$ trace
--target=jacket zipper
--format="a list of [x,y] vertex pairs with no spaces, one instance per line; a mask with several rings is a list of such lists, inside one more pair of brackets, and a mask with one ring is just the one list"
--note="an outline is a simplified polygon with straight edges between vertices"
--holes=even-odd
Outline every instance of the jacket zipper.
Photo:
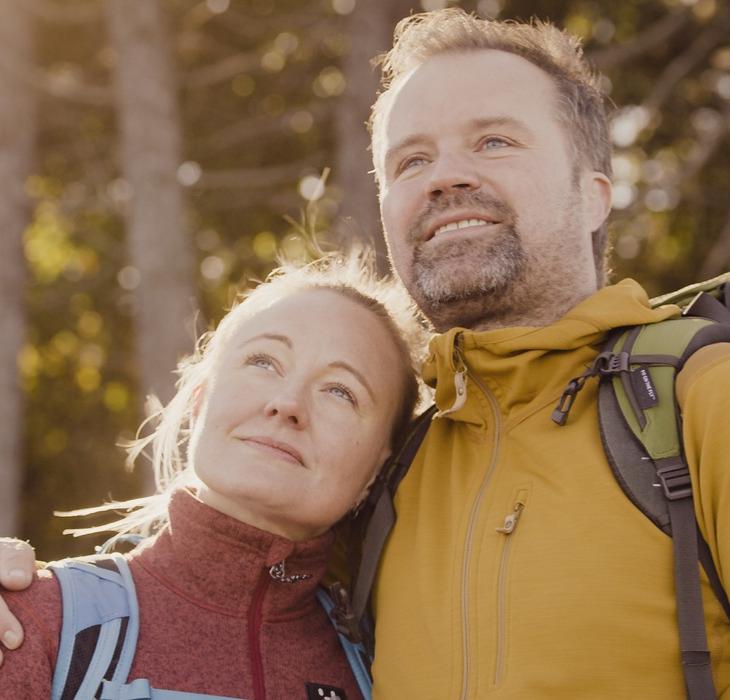
[[512,511],[506,515],[502,526],[497,528],[497,532],[502,533],[504,538],[498,573],[497,602],[497,645],[494,681],[495,686],[501,682],[504,672],[506,652],[506,608],[507,576],[511,549],[513,541],[513,537],[525,507],[527,491],[520,491]]
[[471,567],[471,553],[474,534],[482,502],[488,485],[495,470],[500,446],[501,418],[496,398],[481,380],[471,372],[461,356],[457,338],[455,346],[455,352],[461,365],[465,370],[467,375],[482,392],[491,406],[494,423],[494,438],[490,461],[479,488],[470,513],[465,541],[465,548],[462,572],[462,603],[461,610],[462,616],[463,670],[461,696],[461,700],[467,700],[469,691],[470,655],[469,641],[470,621],[468,598],[468,585]]
[[263,617],[263,603],[271,578],[267,569],[263,569],[253,594],[248,614],[248,636],[250,663],[254,700],[265,700],[266,694],[261,647],[260,633]]

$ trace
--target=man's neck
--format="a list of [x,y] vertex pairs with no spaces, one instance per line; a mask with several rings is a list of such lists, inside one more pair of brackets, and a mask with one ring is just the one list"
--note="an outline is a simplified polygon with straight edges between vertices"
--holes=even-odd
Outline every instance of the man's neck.
[[532,304],[523,304],[521,308],[510,308],[502,309],[484,308],[483,299],[461,300],[450,305],[443,305],[432,311],[429,317],[437,332],[444,332],[454,327],[461,327],[476,331],[486,331],[514,327],[544,327],[552,324],[567,314],[570,310],[593,294],[597,290],[589,290],[579,294],[575,289],[570,292],[549,298],[543,297],[540,302]]

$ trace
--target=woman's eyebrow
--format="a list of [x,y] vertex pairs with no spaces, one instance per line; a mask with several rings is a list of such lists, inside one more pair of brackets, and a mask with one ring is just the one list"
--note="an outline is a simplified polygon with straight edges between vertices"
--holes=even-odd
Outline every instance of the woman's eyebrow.
[[329,363],[329,367],[343,369],[351,373],[364,387],[368,393],[373,403],[377,403],[377,400],[373,391],[363,374],[350,364],[344,361],[334,361]]
[[282,343],[292,350],[293,348],[293,344],[290,338],[287,336],[279,334],[267,333],[262,333],[247,339],[241,343],[239,347],[243,347],[257,340],[265,339],[277,341]]

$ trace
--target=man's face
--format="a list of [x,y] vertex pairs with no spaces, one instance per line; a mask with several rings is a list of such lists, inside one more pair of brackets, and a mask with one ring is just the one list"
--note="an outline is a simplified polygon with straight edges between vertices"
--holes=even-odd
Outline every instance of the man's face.
[[558,119],[558,95],[550,76],[523,58],[502,51],[480,50],[439,55],[426,61],[395,88],[382,123],[382,138],[376,160],[381,182],[381,210],[392,262],[413,297],[439,331],[457,325],[477,328],[518,323],[537,325],[554,319],[597,288],[590,235],[606,217],[611,188],[603,175],[578,168],[565,130]]

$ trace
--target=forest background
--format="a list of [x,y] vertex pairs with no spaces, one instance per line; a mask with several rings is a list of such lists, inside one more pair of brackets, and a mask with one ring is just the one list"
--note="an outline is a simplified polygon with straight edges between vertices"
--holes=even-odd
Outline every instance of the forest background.
[[654,295],[730,268],[730,6],[722,0],[478,0],[453,3],[435,0],[0,0],[0,534],[30,538],[44,559],[89,552],[95,541],[61,536],[69,522],[52,516],[52,512],[141,495],[150,489],[148,470],[124,471],[124,454],[115,444],[134,435],[149,390],[170,397],[175,360],[193,349],[195,335],[215,323],[245,281],[265,278],[279,248],[294,257],[308,254],[300,226],[308,211],[307,228],[331,232],[334,241],[358,238],[373,242],[384,257],[364,124],[377,89],[377,72],[368,61],[390,45],[395,22],[409,13],[454,4],[487,17],[551,20],[580,36],[614,103],[612,130],[616,195],[612,224],[614,278],[634,276]]

